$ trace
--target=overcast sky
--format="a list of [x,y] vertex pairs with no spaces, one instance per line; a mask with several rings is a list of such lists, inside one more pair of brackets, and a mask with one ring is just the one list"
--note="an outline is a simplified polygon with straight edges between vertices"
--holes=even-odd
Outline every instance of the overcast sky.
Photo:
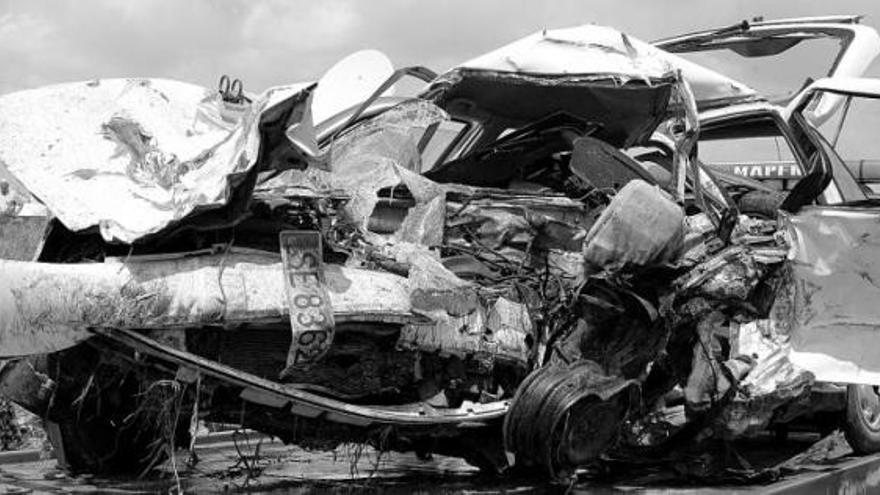
[[880,0],[665,0],[610,0],[606,1],[568,0],[315,0],[311,1],[237,0],[0,0],[0,93],[50,83],[106,77],[143,76],[175,78],[213,87],[224,72],[244,80],[246,88],[256,92],[272,85],[314,79],[341,57],[362,48],[376,48],[388,54],[396,66],[422,64],[438,71],[543,28],[563,27],[594,22],[614,26],[646,41],[705,27],[723,26],[761,14],[766,18],[841,13],[866,14],[866,24],[880,26]]

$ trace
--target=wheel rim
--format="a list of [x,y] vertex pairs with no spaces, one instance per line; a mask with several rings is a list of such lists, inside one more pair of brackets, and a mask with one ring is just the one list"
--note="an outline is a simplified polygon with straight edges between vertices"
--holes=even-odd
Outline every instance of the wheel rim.
[[589,397],[572,406],[566,413],[565,418],[555,427],[560,430],[558,435],[559,439],[556,449],[554,461],[559,465],[569,467],[573,470],[577,466],[582,465],[598,457],[617,434],[617,430],[606,427],[610,425],[618,425],[622,416],[624,407],[618,395],[607,402],[601,401],[594,397]]
[[552,479],[565,480],[580,465],[588,463],[606,450],[618,433],[618,426],[628,408],[630,396],[636,386],[632,380],[607,376],[597,364],[584,359],[571,365],[540,368],[528,376],[518,388],[504,422],[504,435],[505,449],[515,454],[517,464],[544,468]]
[[873,431],[880,432],[880,394],[877,386],[863,385],[858,386],[859,410],[862,420],[867,427]]

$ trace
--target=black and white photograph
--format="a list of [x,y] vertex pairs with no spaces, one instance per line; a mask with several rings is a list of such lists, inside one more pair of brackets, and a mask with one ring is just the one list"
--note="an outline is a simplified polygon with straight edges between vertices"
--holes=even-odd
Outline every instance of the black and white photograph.
[[824,0],[0,0],[0,495],[37,494],[618,494],[866,495],[880,492],[880,0]]

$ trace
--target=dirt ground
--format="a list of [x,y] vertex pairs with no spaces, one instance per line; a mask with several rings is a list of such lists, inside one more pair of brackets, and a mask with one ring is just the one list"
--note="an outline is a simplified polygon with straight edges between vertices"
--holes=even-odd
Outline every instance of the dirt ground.
[[[18,464],[0,465],[0,493],[140,493],[175,492],[179,489],[189,493],[359,493],[405,494],[494,493],[579,493],[587,494],[640,493],[690,494],[701,493],[767,493],[768,484],[715,486],[677,481],[669,472],[650,468],[629,468],[623,471],[582,475],[570,488],[547,484],[541,476],[497,477],[483,475],[460,459],[438,456],[424,461],[411,454],[378,453],[374,450],[348,446],[329,452],[306,451],[259,435],[241,435],[228,442],[203,445],[196,448],[197,462],[190,463],[186,452],[180,451],[175,464],[166,464],[161,470],[143,478],[102,478],[90,476],[69,476],[58,470],[55,460]],[[795,453],[811,450],[816,435],[803,435],[780,444],[769,436],[738,445],[738,451],[757,464],[774,463]],[[805,466],[804,472],[815,473],[842,469],[837,464],[818,461]],[[857,462],[842,451],[835,462]],[[784,480],[791,481],[804,473]]]

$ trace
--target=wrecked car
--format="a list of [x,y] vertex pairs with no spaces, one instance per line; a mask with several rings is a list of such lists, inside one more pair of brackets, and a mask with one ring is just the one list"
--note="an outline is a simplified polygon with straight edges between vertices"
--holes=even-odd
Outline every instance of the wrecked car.
[[[781,221],[737,215],[736,205],[695,160],[699,103],[680,70],[659,50],[610,28],[587,26],[534,34],[432,78],[418,98],[367,101],[316,127],[310,117],[314,84],[272,88],[244,106],[198,86],[164,80],[103,80],[41,88],[0,97],[0,158],[20,185],[52,214],[33,261],[0,261],[0,357],[9,358],[0,370],[0,392],[46,420],[51,439],[71,470],[106,472],[149,468],[177,446],[189,446],[199,421],[234,423],[307,447],[329,449],[344,443],[370,444],[379,449],[456,455],[488,471],[533,467],[558,480],[605,457],[673,451],[685,444],[742,436],[797,415],[817,379],[811,366],[793,364],[791,345],[811,322],[812,294],[837,290],[814,273],[824,263],[802,245],[830,206],[812,206],[834,174],[826,154],[817,154],[807,175],[790,192]],[[660,133],[672,145],[668,169],[625,153],[648,143]],[[837,356],[861,370],[876,370],[872,363]]]

